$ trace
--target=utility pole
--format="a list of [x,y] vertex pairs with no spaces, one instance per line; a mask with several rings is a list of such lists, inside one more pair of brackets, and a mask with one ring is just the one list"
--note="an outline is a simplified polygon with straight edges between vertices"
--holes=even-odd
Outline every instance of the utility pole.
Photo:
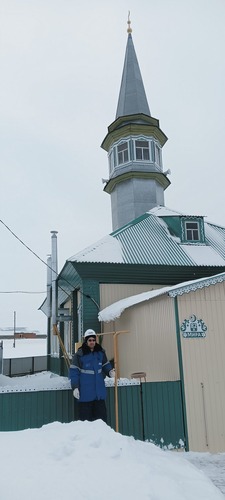
[[16,311],[14,311],[14,337],[13,346],[15,349],[15,345],[16,331]]

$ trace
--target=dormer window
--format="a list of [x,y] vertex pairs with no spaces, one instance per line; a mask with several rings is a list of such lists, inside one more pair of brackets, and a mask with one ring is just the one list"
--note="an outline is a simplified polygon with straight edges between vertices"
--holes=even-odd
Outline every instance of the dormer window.
[[181,239],[183,243],[193,244],[195,243],[199,244],[203,244],[205,243],[204,222],[204,221],[203,217],[199,217],[191,216],[187,217],[183,216],[181,218]]
[[198,222],[190,221],[185,221],[185,239],[188,241],[199,241],[200,239],[200,235],[199,224]]
[[125,163],[129,161],[128,146],[128,142],[123,142],[117,146],[118,164],[119,165]]
[[149,147],[149,143],[148,141],[140,140],[135,140],[135,148],[136,160],[140,160],[149,161],[150,159]]

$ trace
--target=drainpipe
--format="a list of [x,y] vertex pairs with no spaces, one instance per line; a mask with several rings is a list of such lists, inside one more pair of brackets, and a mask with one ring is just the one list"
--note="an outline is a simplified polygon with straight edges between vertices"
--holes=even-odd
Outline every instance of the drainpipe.
[[56,325],[57,323],[57,315],[58,317],[57,310],[57,290],[56,283],[58,272],[57,251],[57,231],[51,231],[52,236],[51,239],[52,244],[51,263],[52,272],[51,274],[52,294],[52,325]]
[[51,318],[51,294],[52,276],[52,261],[51,256],[48,256],[47,261],[47,302],[47,317],[50,318]]
[[174,299],[175,320],[176,324],[177,349],[178,353],[179,370],[180,374],[181,386],[181,393],[183,412],[183,421],[185,436],[185,450],[189,452],[188,430],[187,420],[186,403],[185,396],[184,375],[183,366],[182,351],[181,344],[180,331],[179,314],[177,296],[175,296]]
[[0,374],[3,374],[3,341],[0,341]]
[[50,370],[50,364],[51,344],[51,340],[50,342],[51,336],[51,314],[52,316],[51,309],[51,295],[52,275],[52,261],[51,256],[48,256],[47,261],[47,312],[47,368],[49,372]]

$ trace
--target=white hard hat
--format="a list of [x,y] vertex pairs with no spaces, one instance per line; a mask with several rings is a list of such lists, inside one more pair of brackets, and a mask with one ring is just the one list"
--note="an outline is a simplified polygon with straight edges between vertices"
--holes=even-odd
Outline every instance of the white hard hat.
[[87,329],[84,334],[84,338],[91,336],[95,336],[96,338],[96,334],[94,330],[92,329]]

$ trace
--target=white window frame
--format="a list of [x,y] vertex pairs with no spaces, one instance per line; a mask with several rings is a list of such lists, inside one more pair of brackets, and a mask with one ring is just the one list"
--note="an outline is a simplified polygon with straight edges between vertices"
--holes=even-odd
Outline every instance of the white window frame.
[[114,168],[114,153],[113,148],[112,148],[108,155],[109,165],[109,170],[110,174],[111,174]]
[[[129,142],[128,140],[124,140],[119,143],[118,143],[116,147],[117,161],[117,166],[120,166],[129,162],[130,161],[129,146]],[[122,150],[123,151],[118,151],[118,148],[123,145],[125,145],[127,146],[126,149]],[[122,161],[119,161],[119,155],[122,155]],[[125,152],[127,152],[127,159],[124,159]]]
[[[200,226],[199,221],[190,220],[186,220],[185,223],[185,240],[191,242],[196,242],[200,241]],[[189,224],[193,224],[197,227],[195,228],[188,228],[187,225]],[[196,232],[197,230],[197,234],[198,238],[194,238],[194,232]],[[188,232],[191,232],[191,238],[189,237],[188,236]]]
[[[139,161],[150,162],[151,160],[151,140],[150,142],[147,138],[137,137],[133,140],[134,146],[134,151],[135,161]],[[144,158],[143,151],[145,148],[147,151],[147,147],[141,146],[136,146],[137,141],[138,142],[144,142],[148,144],[148,148],[149,158],[147,159]],[[137,158],[137,148],[142,150],[142,158]]]
[[161,149],[159,145],[155,142],[154,141],[155,155],[155,162],[157,165],[161,167]]

